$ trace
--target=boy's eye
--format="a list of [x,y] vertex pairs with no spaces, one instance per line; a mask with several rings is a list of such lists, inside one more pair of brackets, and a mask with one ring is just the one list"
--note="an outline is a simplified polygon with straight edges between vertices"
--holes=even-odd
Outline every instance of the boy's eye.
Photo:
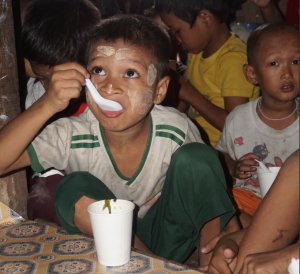
[[139,77],[139,75],[136,71],[132,70],[128,70],[125,74],[125,77],[130,78],[135,78]]
[[92,69],[92,73],[94,74],[101,75],[101,76],[106,75],[106,74],[105,70],[101,67],[96,67]]
[[300,61],[298,60],[294,60],[293,59],[292,64],[297,65],[300,63]]
[[271,66],[274,66],[278,65],[278,62],[275,61],[270,63]]

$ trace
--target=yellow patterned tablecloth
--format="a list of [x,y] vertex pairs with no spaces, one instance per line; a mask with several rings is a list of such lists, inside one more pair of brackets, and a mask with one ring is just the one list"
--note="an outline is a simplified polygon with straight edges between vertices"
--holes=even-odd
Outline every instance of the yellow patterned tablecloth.
[[68,235],[65,230],[53,227],[33,221],[30,221],[4,228],[0,230],[0,274],[14,273],[15,274],[31,274],[38,273],[57,274],[74,273],[78,274],[97,273],[110,273],[114,274],[125,273],[165,274],[170,273],[187,273],[191,274],[200,272],[180,266],[141,254],[132,251],[130,262],[122,266],[116,267],[106,267],[98,263],[93,239],[78,235]]
[[1,202],[0,203],[0,229],[4,227],[5,227],[17,224],[25,221],[23,217],[22,217],[17,213]]

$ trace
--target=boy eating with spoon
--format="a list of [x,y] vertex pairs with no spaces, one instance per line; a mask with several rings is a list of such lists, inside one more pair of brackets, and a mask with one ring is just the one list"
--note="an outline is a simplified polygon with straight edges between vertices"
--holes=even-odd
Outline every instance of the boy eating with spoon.
[[[169,38],[165,31],[148,19],[138,16],[118,16],[101,23],[92,33],[86,55],[87,70],[74,62],[54,67],[48,90],[36,103],[0,131],[0,173],[5,174],[13,170],[29,165],[38,172],[52,166],[60,170],[65,170],[68,175],[62,179],[56,189],[54,198],[56,211],[62,225],[71,234],[80,233],[93,234],[87,208],[93,201],[116,198],[131,200],[139,207],[134,242],[135,247],[153,252],[163,257],[183,262],[195,247],[201,246],[217,235],[231,221],[226,228],[231,231],[238,229],[238,225],[234,216],[235,211],[227,194],[224,176],[216,152],[211,148],[203,144],[198,131],[188,118],[174,109],[158,106],[166,94],[169,79],[167,75],[170,46]],[[86,88],[86,95],[89,108],[79,117],[63,118],[50,125],[36,137],[37,132],[49,117],[67,106],[71,98],[78,97],[86,78],[90,78],[101,96],[120,104],[123,109],[116,111],[102,110],[95,102]],[[208,263],[210,255],[203,254],[200,260],[202,266]]]

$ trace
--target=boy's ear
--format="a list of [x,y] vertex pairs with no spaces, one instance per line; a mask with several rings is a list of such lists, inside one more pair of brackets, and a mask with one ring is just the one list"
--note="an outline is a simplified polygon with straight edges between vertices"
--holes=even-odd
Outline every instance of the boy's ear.
[[244,64],[243,69],[244,74],[245,76],[248,81],[249,82],[255,85],[256,84],[258,83],[256,76],[256,74],[253,66],[252,66],[248,64]]
[[32,70],[31,64],[30,63],[28,59],[24,58],[25,70],[27,76],[35,78],[37,77],[33,71]]
[[169,76],[165,76],[165,77],[161,79],[158,83],[156,91],[156,94],[154,100],[154,104],[160,104],[164,99],[166,95],[168,87],[170,81],[170,77]]
[[215,19],[214,15],[208,10],[205,9],[201,10],[198,16],[202,22],[203,23],[208,27],[211,27],[213,24],[215,20]]

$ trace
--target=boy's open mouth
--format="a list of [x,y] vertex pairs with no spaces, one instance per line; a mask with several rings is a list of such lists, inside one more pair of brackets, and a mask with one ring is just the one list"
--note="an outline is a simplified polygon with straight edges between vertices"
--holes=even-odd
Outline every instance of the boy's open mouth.
[[109,118],[114,118],[120,115],[124,112],[124,109],[123,109],[119,111],[110,111],[104,110],[100,108],[99,108],[104,115],[105,116]]
[[290,92],[294,90],[294,86],[290,85],[286,85],[282,87],[281,86],[281,91],[286,92],[284,93]]

